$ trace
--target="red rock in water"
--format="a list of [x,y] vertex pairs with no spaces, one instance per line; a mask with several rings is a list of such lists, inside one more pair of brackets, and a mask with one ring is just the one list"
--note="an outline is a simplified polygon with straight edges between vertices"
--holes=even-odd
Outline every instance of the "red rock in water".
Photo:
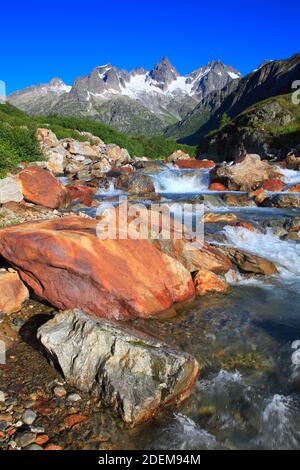
[[37,166],[30,166],[18,174],[17,177],[22,189],[21,189],[25,199],[30,202],[54,209],[56,208],[65,207],[69,202],[67,189],[49,172]]
[[147,240],[136,240],[132,239],[122,240],[109,239],[103,240],[96,236],[97,220],[87,219],[79,217],[66,217],[61,219],[22,224],[17,226],[5,228],[0,231],[0,255],[19,270],[21,278],[30,286],[39,297],[61,310],[81,308],[89,314],[107,318],[148,317],[172,307],[176,303],[194,297],[194,287],[190,273],[182,264],[161,251],[152,243]]
[[215,167],[215,162],[214,162],[210,160],[205,160],[185,159],[187,160],[183,159],[182,160],[178,160],[175,162],[176,166],[182,169],[200,169],[211,168]]
[[250,231],[255,232],[257,231],[255,227],[251,223],[243,221],[238,221],[230,224],[231,225],[237,227],[245,228],[246,229]]
[[74,186],[67,186],[66,188],[69,194],[71,200],[74,201],[79,202],[88,206],[92,206],[94,201],[93,201],[92,197],[96,194],[97,190],[96,188],[88,187],[86,186],[76,185]]
[[53,444],[49,444],[43,449],[46,451],[61,451],[65,449],[61,446]]
[[266,181],[261,185],[261,189],[266,190],[264,191],[278,192],[282,191],[284,187],[284,183],[281,180],[277,179],[270,179]]
[[122,172],[129,173],[133,173],[135,171],[133,167],[132,166],[129,166],[125,167],[115,167],[110,170],[113,172],[119,172],[124,173]]
[[72,414],[74,415],[70,415],[65,418],[64,423],[66,429],[70,429],[76,425],[85,422],[89,419],[87,416],[78,414]]
[[225,191],[227,190],[226,186],[221,183],[212,183],[211,185],[210,183],[209,190],[214,191]]
[[214,293],[218,293],[227,294],[229,291],[229,287],[227,283],[222,279],[215,274],[209,271],[205,270],[201,270],[197,272],[197,273],[194,279],[194,283],[197,295],[203,296]]
[[20,311],[23,303],[29,296],[28,290],[20,279],[18,273],[14,272],[0,272],[0,311],[8,314]]
[[300,183],[298,183],[294,185],[287,190],[290,192],[300,192]]

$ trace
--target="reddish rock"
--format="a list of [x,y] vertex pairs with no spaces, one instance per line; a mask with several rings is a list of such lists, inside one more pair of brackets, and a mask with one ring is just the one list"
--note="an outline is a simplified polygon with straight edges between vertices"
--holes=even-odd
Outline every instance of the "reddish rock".
[[115,167],[110,170],[113,172],[130,173],[132,173],[136,170],[131,166],[128,166],[124,167]]
[[61,446],[53,444],[49,444],[43,449],[46,451],[61,451],[65,449]]
[[67,206],[69,201],[68,197],[68,193],[65,187],[48,171],[36,166],[31,166],[20,172],[17,177],[18,181],[21,186],[24,197],[27,201],[53,209]]
[[70,429],[74,427],[74,426],[87,421],[89,418],[86,416],[78,414],[72,414],[74,415],[70,415],[64,419],[64,425],[66,429]]
[[209,271],[205,270],[201,270],[196,273],[194,280],[196,294],[200,296],[204,296],[209,294],[218,293],[227,294],[229,291],[229,287],[227,283],[222,279],[215,274]]
[[46,444],[49,440],[49,436],[44,434],[45,435],[40,435],[36,438],[35,442],[37,445],[41,445],[41,446]]
[[266,191],[274,192],[278,192],[282,191],[284,187],[284,183],[281,180],[277,179],[270,179],[266,181],[261,185],[261,188]]
[[298,192],[296,193],[300,192],[300,183],[298,183],[294,185],[287,190],[290,192]]
[[36,295],[62,310],[80,308],[93,315],[110,318],[135,317],[148,317],[172,307],[174,303],[184,301],[194,296],[194,288],[191,275],[183,265],[161,251],[152,243],[147,240],[126,239],[126,240],[111,239],[101,240],[96,234],[98,221],[74,216],[65,218],[24,224],[0,230],[0,254],[9,262],[17,267],[23,280],[33,289]]
[[209,190],[214,191],[226,191],[227,189],[225,185],[221,183],[216,183],[218,182],[210,184],[209,189]]
[[96,188],[89,187],[85,186],[77,185],[75,186],[67,186],[66,188],[69,194],[70,200],[78,202],[84,204],[87,206],[92,206],[94,201],[93,201],[92,197],[96,194],[97,190]]
[[243,221],[239,221],[229,224],[236,227],[241,227],[253,232],[255,232],[257,231],[255,227],[251,223]]
[[185,159],[187,160],[183,159],[181,160],[177,160],[175,164],[176,164],[176,166],[182,169],[202,169],[211,168],[215,167],[215,162],[214,162],[210,160],[205,160]]
[[28,290],[20,279],[18,273],[10,272],[0,271],[0,312],[8,314],[20,311],[23,303],[29,296]]
[[205,213],[204,215],[203,222],[206,223],[233,223],[238,221],[238,218],[236,214],[228,213]]

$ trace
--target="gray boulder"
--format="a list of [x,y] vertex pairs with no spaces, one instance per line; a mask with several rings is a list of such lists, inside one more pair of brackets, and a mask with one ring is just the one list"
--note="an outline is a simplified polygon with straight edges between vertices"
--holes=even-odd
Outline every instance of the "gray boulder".
[[82,391],[94,393],[104,405],[112,408],[127,423],[133,425],[149,420],[162,408],[169,405],[179,403],[190,395],[193,386],[199,374],[199,366],[196,360],[188,354],[174,350],[159,341],[118,323],[100,319],[93,319],[80,310],[76,309],[57,314],[54,318],[38,329],[38,337],[49,355],[61,369],[67,382]]
[[20,188],[17,183],[16,180],[12,177],[6,177],[8,178],[0,179],[0,204],[4,204],[8,202],[19,202],[23,199],[23,195]]

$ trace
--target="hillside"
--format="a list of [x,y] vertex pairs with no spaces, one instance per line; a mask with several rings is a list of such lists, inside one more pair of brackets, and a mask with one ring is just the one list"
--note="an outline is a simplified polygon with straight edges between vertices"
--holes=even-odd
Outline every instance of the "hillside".
[[0,104],[0,176],[3,176],[8,170],[14,168],[20,161],[29,162],[42,159],[42,155],[39,148],[35,135],[37,127],[50,127],[55,133],[59,139],[66,138],[74,138],[77,140],[85,140],[78,131],[85,131],[90,132],[94,135],[100,137],[106,144],[113,143],[127,149],[132,156],[146,156],[153,159],[166,157],[176,150],[181,149],[194,156],[196,151],[195,147],[176,144],[176,142],[159,137],[133,136],[120,133],[109,126],[89,119],[68,117],[50,116],[44,117],[28,116],[28,115],[9,104]]
[[267,99],[252,106],[247,109],[219,130],[211,132],[201,143],[198,148],[198,154],[208,156],[216,161],[231,161],[236,159],[245,153],[257,153],[263,158],[283,158],[289,150],[300,144],[300,106],[293,104],[291,94],[287,94]]
[[167,129],[165,135],[176,139],[182,143],[195,145],[200,143],[204,136],[213,130],[218,129],[224,112],[232,119],[249,107],[263,100],[279,95],[291,92],[293,82],[299,79],[300,73],[300,54],[296,54],[287,60],[269,61],[254,71],[239,80],[235,80],[226,85],[222,90],[213,92],[201,100],[194,110],[187,115],[183,120]]

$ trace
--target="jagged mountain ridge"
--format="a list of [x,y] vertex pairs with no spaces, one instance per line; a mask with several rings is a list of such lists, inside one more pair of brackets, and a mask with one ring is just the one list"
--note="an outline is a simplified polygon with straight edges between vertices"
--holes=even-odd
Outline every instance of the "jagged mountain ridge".
[[179,73],[165,56],[150,72],[140,67],[129,72],[109,64],[94,68],[90,75],[77,78],[71,87],[67,85],[60,79],[54,79],[48,84],[43,84],[26,88],[10,95],[8,101],[22,110],[32,114],[57,114],[89,117],[109,124],[124,132],[144,133],[149,134],[161,133],[166,126],[180,120],[196,106],[198,102],[214,90],[219,90],[229,83],[241,77],[240,73],[232,67],[224,65],[219,61],[210,63],[184,76]]
[[225,113],[231,118],[233,118],[254,104],[277,95],[285,94],[291,92],[293,82],[299,80],[300,72],[300,54],[296,54],[288,59],[269,61],[262,65],[257,69],[240,79],[229,82],[223,89],[214,91],[203,98],[191,112],[187,114],[183,120],[168,128],[165,132],[165,137],[170,137],[177,138],[178,142],[188,144],[199,144],[205,135],[211,131],[219,127],[221,117]]

